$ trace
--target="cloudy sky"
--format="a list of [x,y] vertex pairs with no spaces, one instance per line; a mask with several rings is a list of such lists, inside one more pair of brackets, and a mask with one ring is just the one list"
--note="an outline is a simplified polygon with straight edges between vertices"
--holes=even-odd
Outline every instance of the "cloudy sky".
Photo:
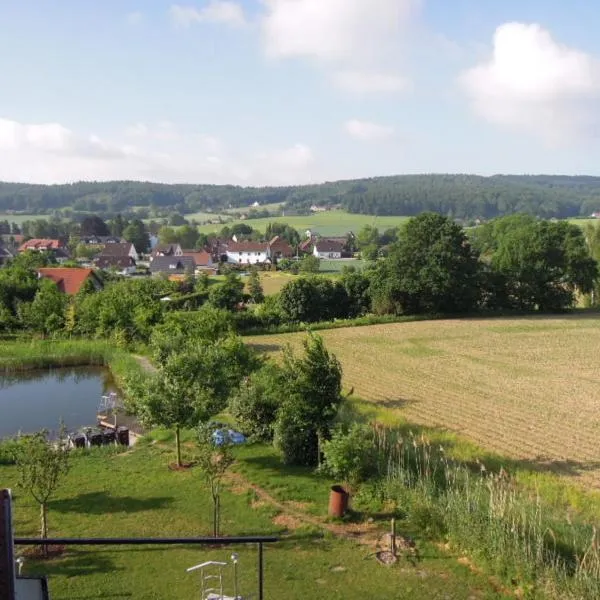
[[427,172],[600,174],[600,11],[592,0],[342,0],[194,0],[175,3],[159,0],[0,0],[0,180],[52,183],[77,180],[136,179],[171,182],[227,183],[255,185],[300,183],[378,175]]

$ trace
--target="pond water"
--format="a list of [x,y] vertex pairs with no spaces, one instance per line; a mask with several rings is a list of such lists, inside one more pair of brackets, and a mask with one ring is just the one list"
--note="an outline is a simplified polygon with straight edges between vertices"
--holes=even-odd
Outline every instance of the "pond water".
[[14,435],[19,432],[33,432],[44,428],[53,431],[57,430],[61,418],[69,431],[85,425],[95,425],[98,406],[102,395],[116,390],[108,369],[89,367],[50,370],[30,371],[0,375],[0,438]]

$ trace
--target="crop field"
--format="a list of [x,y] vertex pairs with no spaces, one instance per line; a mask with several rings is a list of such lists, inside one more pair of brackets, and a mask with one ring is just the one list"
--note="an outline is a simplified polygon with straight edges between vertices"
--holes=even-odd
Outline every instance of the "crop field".
[[[242,221],[231,221],[228,225],[243,222],[258,230],[264,231],[268,223],[277,222],[286,223],[300,231],[311,229],[323,236],[342,236],[351,231],[356,232],[366,225],[372,225],[377,227],[381,230],[398,226],[406,221],[408,217],[381,217],[370,215],[351,214],[344,211],[330,211],[304,216],[283,216],[260,219],[253,219]],[[221,228],[216,225],[206,225],[200,227],[200,231],[208,234]],[[189,214],[188,218],[194,216]]]
[[[600,483],[600,370],[599,365],[600,317],[591,313],[550,318],[484,319],[429,321],[320,331],[329,350],[337,355],[343,365],[345,389],[354,388],[354,394],[414,423],[451,430],[473,441],[483,448],[516,459],[523,459],[535,466],[578,477],[580,481],[597,487]],[[299,345],[304,334],[287,334],[249,338],[249,342],[272,352],[286,344]]]

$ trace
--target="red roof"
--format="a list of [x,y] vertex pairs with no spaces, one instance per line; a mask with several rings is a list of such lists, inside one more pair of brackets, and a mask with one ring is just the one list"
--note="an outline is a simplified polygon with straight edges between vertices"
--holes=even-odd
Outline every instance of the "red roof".
[[29,249],[38,250],[46,250],[62,248],[64,244],[60,240],[56,239],[32,239],[23,243],[19,248],[19,252],[21,252]]
[[60,291],[70,295],[78,293],[86,280],[90,277],[95,277],[92,269],[68,268],[40,268],[38,271],[39,276],[49,279],[55,282]]
[[232,242],[228,244],[227,249],[230,252],[267,252],[269,247],[268,243],[264,242],[240,242],[238,243]]
[[211,254],[204,250],[195,251],[193,250],[183,250],[183,256],[193,258],[196,266],[212,266],[212,259]]

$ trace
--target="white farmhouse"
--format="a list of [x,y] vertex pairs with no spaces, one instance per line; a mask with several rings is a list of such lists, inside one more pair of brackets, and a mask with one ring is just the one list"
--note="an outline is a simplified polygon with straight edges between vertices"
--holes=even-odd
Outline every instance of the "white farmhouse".
[[343,245],[337,241],[324,239],[316,242],[314,246],[313,254],[318,258],[323,259],[341,259],[342,257]]
[[226,255],[228,263],[235,264],[243,264],[247,265],[271,262],[271,251],[268,242],[241,242],[237,243],[233,242],[227,245]]

